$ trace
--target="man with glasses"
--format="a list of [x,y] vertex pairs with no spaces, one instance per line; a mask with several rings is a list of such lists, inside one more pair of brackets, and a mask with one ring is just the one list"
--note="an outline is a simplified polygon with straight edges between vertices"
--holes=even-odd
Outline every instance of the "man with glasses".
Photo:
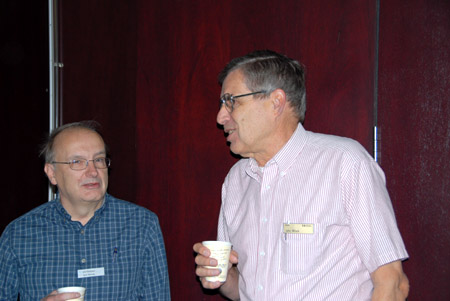
[[157,216],[153,212],[134,204],[117,199],[107,193],[109,159],[104,141],[93,122],[76,122],[59,127],[52,132],[42,150],[46,162],[44,169],[50,182],[58,188],[57,198],[38,207],[9,224],[0,238],[0,300],[16,300],[20,293],[20,300],[67,300],[80,297],[78,293],[57,293],[56,289],[63,287],[81,286],[86,288],[85,300],[170,300],[169,282],[164,243]]
[[222,88],[221,105],[216,121],[222,125],[232,152],[243,157],[231,169],[225,179],[222,189],[222,202],[218,225],[218,240],[231,242],[233,246],[227,280],[223,283],[206,281],[205,276],[218,276],[217,261],[210,257],[210,251],[200,243],[194,244],[196,271],[205,289],[220,289],[220,293],[233,300],[369,300],[405,300],[409,290],[408,280],[403,272],[401,261],[408,257],[396,223],[392,206],[385,186],[384,175],[379,166],[359,143],[350,139],[310,132],[303,129],[306,107],[304,68],[296,61],[272,51],[257,51],[232,60],[218,76]]

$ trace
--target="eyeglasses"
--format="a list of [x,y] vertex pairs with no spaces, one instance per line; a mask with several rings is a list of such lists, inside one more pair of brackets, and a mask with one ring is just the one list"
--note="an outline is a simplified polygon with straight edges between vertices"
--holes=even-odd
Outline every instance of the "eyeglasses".
[[95,159],[90,160],[84,159],[75,159],[70,161],[64,162],[59,162],[53,161],[50,163],[55,164],[69,164],[69,167],[73,170],[83,170],[87,168],[90,161],[92,161],[94,165],[97,169],[104,169],[109,167],[111,162],[110,158],[100,157]]
[[261,91],[244,94],[233,96],[232,94],[226,93],[220,97],[220,107],[224,104],[228,112],[231,113],[234,109],[235,99],[238,98],[253,95],[262,93],[266,93],[267,92],[263,90]]

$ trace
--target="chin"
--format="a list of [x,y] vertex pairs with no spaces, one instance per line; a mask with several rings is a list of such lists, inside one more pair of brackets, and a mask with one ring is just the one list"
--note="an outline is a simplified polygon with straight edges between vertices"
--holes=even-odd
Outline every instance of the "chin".
[[104,196],[105,198],[105,193],[100,193],[100,192],[98,193],[88,194],[84,196],[84,200],[87,202],[97,202],[103,200]]
[[234,155],[242,157],[247,157],[245,152],[242,150],[235,148],[231,148],[230,146],[230,150]]

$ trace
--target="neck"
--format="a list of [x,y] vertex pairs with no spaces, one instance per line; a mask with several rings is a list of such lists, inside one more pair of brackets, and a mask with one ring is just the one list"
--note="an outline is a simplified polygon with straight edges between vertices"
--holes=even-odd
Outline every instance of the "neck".
[[84,202],[80,204],[73,204],[72,202],[65,200],[61,197],[61,203],[64,208],[69,214],[71,216],[71,220],[80,222],[84,227],[94,215],[96,210],[98,210],[103,204],[105,198],[98,201]]
[[264,152],[259,154],[255,154],[254,158],[258,164],[258,166],[262,167],[280,151],[290,139],[296,129],[298,124],[292,124],[289,126],[279,127],[278,131],[274,133],[273,137],[267,140],[271,143],[267,143],[268,146]]

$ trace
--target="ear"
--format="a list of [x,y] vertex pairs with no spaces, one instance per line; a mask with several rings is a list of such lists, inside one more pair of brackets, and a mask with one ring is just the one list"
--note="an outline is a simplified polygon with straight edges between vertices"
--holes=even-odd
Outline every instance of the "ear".
[[44,170],[49,180],[53,185],[57,185],[57,183],[55,175],[54,165],[50,164],[51,163],[46,163],[44,167]]
[[286,96],[285,92],[281,89],[275,89],[271,94],[271,98],[273,106],[274,111],[277,116],[281,114],[284,110],[286,106]]

